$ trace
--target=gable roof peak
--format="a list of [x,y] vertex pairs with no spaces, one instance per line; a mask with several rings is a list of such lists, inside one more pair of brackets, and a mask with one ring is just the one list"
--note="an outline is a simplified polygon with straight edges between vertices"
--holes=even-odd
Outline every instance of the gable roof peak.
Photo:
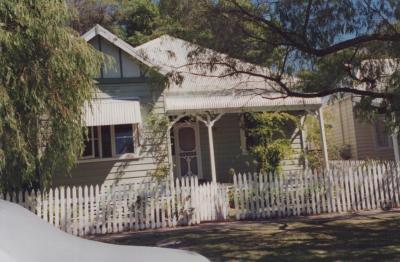
[[150,67],[154,66],[151,64],[145,59],[136,51],[134,47],[106,29],[97,23],[96,25],[92,27],[89,31],[82,35],[82,38],[87,42],[88,42],[97,36],[100,36],[108,41],[128,54],[134,59],[143,64]]

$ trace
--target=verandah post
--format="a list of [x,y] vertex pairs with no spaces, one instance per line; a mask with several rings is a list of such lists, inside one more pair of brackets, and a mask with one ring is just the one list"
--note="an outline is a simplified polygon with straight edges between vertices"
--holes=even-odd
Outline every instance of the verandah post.
[[329,160],[327,148],[326,134],[325,133],[324,118],[322,108],[321,106],[318,110],[318,118],[320,127],[321,141],[322,153],[323,151],[324,165],[325,169],[329,170]]

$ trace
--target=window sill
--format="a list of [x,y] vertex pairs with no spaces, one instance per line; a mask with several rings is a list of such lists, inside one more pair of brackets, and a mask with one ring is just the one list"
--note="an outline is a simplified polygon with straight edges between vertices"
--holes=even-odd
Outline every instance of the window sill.
[[126,161],[135,160],[139,160],[140,158],[138,155],[134,154],[124,154],[124,155],[112,157],[106,158],[98,158],[84,159],[80,159],[78,160],[78,164],[83,163],[88,163],[101,162],[120,161]]

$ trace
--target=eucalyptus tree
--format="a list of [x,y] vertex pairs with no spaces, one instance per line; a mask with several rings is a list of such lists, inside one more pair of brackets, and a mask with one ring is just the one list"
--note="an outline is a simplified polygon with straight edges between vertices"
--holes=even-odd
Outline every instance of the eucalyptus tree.
[[60,0],[55,1],[39,0],[34,1],[24,0],[1,0],[0,5],[0,189],[7,190],[26,188],[42,188],[51,184],[51,178],[56,174],[65,175],[71,169],[82,150],[83,135],[81,124],[81,116],[84,103],[93,96],[95,85],[93,78],[99,70],[103,58],[75,32],[67,26],[69,20],[66,3]]
[[196,0],[198,7],[179,18],[183,27],[176,35],[212,48],[227,54],[231,57],[240,59],[270,68],[269,72],[260,72],[257,67],[242,66],[233,59],[228,59],[224,56],[214,56],[206,62],[200,55],[197,62],[201,66],[214,66],[219,63],[224,65],[227,69],[223,76],[246,74],[259,76],[275,83],[275,90],[283,97],[291,96],[309,98],[350,93],[359,99],[358,107],[363,115],[370,116],[376,113],[387,114],[388,119],[400,120],[400,72],[399,68],[400,38],[400,2],[396,0],[377,1],[373,0],[283,0],[279,1],[271,0]]

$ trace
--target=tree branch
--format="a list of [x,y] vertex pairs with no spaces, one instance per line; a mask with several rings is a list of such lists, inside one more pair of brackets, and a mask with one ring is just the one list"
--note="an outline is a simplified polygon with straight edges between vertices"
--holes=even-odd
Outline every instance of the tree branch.
[[345,40],[329,46],[325,48],[316,48],[308,45],[308,41],[304,37],[303,35],[300,35],[295,32],[289,32],[285,30],[281,27],[273,22],[261,16],[256,15],[251,13],[243,8],[236,0],[231,0],[237,9],[228,9],[224,11],[236,15],[241,15],[241,17],[253,22],[261,23],[276,33],[283,38],[287,42],[284,44],[292,46],[303,52],[319,57],[325,56],[344,50],[348,48],[367,43],[375,41],[389,42],[393,42],[400,41],[400,33],[395,33],[391,34],[387,33],[375,33],[364,35],[358,36],[351,39]]
[[[357,95],[373,97],[374,98],[380,98],[392,100],[398,96],[393,93],[386,93],[376,92],[369,90],[365,90],[348,87],[326,88],[324,90],[317,92],[308,92],[296,91],[291,88],[285,84],[280,76],[276,77],[248,70],[238,69],[230,64],[226,62],[213,62],[213,66],[218,65],[222,65],[227,67],[232,71],[224,74],[214,75],[210,75],[198,73],[187,71],[182,71],[179,73],[185,73],[200,76],[219,78],[230,77],[236,76],[242,74],[261,78],[266,80],[271,81],[279,85],[282,90],[280,93],[291,97],[309,98],[313,98],[322,97],[339,93],[349,93]],[[194,62],[196,63],[187,64],[178,68],[183,68],[187,66],[196,65],[211,65],[207,62]]]
[[308,3],[306,11],[305,20],[303,27],[303,34],[305,38],[306,36],[306,34],[309,21],[311,11],[312,3],[314,1],[310,0],[308,2]]

